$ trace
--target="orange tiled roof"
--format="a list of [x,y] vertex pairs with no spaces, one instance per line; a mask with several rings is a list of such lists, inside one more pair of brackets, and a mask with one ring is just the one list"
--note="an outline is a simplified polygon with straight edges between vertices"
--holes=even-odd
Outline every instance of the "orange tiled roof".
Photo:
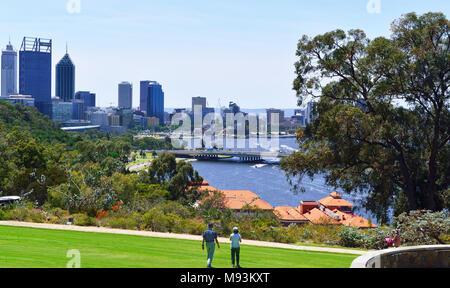
[[335,192],[334,192],[330,194],[330,196],[324,198],[318,201],[318,202],[326,207],[351,207],[355,206],[351,203],[343,199],[341,195]]
[[276,207],[274,210],[275,216],[276,214],[278,218],[283,221],[309,221],[306,217],[301,214],[300,213],[297,209],[291,207],[287,207],[281,206],[283,207]]
[[337,214],[340,218],[340,221],[342,225],[354,227],[367,228],[376,228],[377,226],[366,219],[362,217],[355,215],[342,212],[336,209],[333,212]]
[[340,222],[332,218],[325,213],[320,210],[316,208],[314,208],[314,209],[302,215],[305,217],[311,222],[314,224],[332,224],[337,225],[341,224]]
[[220,191],[225,195],[225,203],[226,207],[230,209],[237,210],[243,209],[247,205],[264,210],[273,210],[273,207],[267,202],[260,199],[259,196],[252,192],[247,190],[224,190]]

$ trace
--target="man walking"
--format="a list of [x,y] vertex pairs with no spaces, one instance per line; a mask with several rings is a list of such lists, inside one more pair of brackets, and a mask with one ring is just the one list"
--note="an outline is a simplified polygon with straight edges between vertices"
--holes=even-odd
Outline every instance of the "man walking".
[[205,248],[205,243],[206,241],[207,257],[207,268],[213,268],[212,265],[215,249],[215,242],[217,243],[217,247],[220,248],[220,245],[217,238],[217,234],[213,229],[214,225],[210,222],[208,225],[208,230],[206,230],[203,234],[202,250],[206,249]]
[[[235,268],[235,267],[240,268],[240,243],[242,242],[242,238],[237,227],[233,228],[233,234],[230,235],[231,245],[231,253],[232,267]],[[234,265],[237,264],[237,266]]]

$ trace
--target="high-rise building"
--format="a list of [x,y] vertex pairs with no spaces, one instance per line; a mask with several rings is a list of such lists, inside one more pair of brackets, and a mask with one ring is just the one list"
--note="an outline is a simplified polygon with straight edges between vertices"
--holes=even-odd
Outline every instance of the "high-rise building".
[[207,103],[207,98],[203,97],[193,97],[192,100],[192,110],[190,111],[194,112],[195,105],[196,106],[201,106],[203,111],[204,110],[205,110]]
[[128,82],[123,82],[118,85],[118,108],[129,109],[133,108],[132,107],[132,99],[133,95],[132,90],[132,84]]
[[71,102],[64,102],[62,99],[58,98],[52,98],[52,120],[58,122],[63,123],[72,120],[73,110],[73,103]]
[[278,125],[283,122],[284,122],[285,118],[285,114],[284,110],[279,109],[275,109],[271,108],[272,109],[267,109],[267,125],[271,126],[272,124],[272,117],[277,114],[278,114],[278,123],[273,123]]
[[79,99],[76,99],[72,100],[72,119],[75,120],[85,120],[85,113],[84,104],[85,106],[84,100]]
[[97,106],[96,105],[96,94],[88,91],[79,91],[75,93],[75,99],[82,100],[83,100],[84,103],[83,108],[84,106],[84,111],[87,111],[89,108]]
[[42,113],[50,116],[51,112],[51,98],[52,48],[52,40],[46,39],[24,37],[21,48],[19,52],[19,93],[25,95],[31,95],[35,100],[36,108]]
[[75,66],[72,61],[69,55],[66,50],[66,53],[62,59],[58,63],[56,66],[56,88],[55,92],[57,96],[65,102],[69,102],[73,100],[75,95]]
[[157,117],[160,121],[160,125],[163,125],[164,121],[164,93],[161,86],[158,82],[154,81],[140,81],[140,109],[145,112],[147,117]]
[[10,42],[6,47],[6,50],[2,50],[1,63],[1,92],[0,96],[8,96],[12,95],[17,94],[17,52],[13,48]]

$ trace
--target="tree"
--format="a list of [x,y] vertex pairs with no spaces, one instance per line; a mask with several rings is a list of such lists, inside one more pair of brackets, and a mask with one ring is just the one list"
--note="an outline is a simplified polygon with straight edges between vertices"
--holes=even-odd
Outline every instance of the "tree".
[[175,156],[171,154],[164,153],[154,160],[152,162],[148,170],[141,174],[141,182],[147,184],[160,184],[163,189],[169,191],[170,194],[167,200],[180,201],[185,204],[193,204],[202,196],[202,192],[194,187],[202,183],[203,180],[189,162],[181,161],[177,162]]
[[301,178],[324,172],[328,184],[341,188],[348,193],[362,193],[366,195],[364,206],[375,214],[381,222],[388,222],[387,208],[395,206],[410,210],[425,208],[435,211],[444,208],[441,194],[449,187],[450,163],[450,135],[449,91],[448,87],[450,74],[449,22],[442,13],[430,13],[419,16],[411,12],[393,23],[391,39],[380,37],[370,41],[362,30],[351,30],[347,33],[337,30],[311,38],[303,36],[298,45],[296,69],[297,77],[293,83],[301,105],[308,100],[314,100],[314,123],[297,132],[301,149],[290,157],[282,161],[282,165],[295,189],[299,191]]

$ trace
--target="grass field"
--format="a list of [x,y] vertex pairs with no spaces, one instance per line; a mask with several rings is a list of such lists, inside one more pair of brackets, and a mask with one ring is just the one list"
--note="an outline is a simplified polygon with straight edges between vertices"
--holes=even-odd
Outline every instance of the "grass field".
[[[67,251],[74,249],[81,251],[81,268],[204,268],[206,264],[206,252],[201,250],[201,242],[197,241],[165,239],[136,236],[50,230],[29,228],[0,226],[0,267],[5,268],[65,268],[67,263],[70,259],[66,257]],[[241,265],[245,268],[348,268],[357,255],[302,251],[273,248],[247,246],[243,245],[241,249]],[[230,268],[230,253],[229,244],[225,244],[216,250],[213,266],[217,268]]]

